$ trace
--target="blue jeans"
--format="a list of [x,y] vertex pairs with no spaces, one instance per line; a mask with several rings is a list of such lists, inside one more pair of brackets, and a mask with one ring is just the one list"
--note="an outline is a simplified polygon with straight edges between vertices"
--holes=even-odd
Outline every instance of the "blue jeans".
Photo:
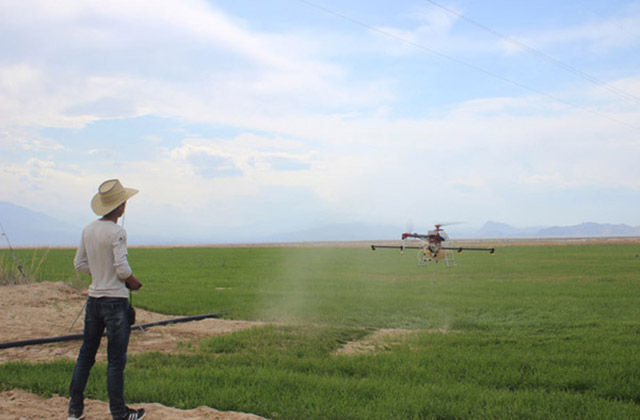
[[95,362],[95,358],[103,334],[106,327],[108,342],[107,353],[108,357],[107,378],[107,385],[111,415],[115,419],[122,417],[126,412],[126,407],[124,399],[124,371],[126,363],[127,351],[131,329],[128,320],[128,313],[129,303],[127,298],[97,298],[89,297],[86,306],[83,342],[76,363],[70,387],[70,397],[69,412],[81,413],[84,408],[84,391],[89,377],[90,371]]

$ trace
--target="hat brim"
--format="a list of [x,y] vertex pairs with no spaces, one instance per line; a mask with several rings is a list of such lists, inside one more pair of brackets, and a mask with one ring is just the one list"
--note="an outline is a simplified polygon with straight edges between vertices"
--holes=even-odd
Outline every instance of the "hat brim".
[[125,187],[125,195],[123,198],[108,205],[105,205],[100,199],[100,193],[96,194],[92,199],[91,203],[91,207],[95,214],[99,216],[103,216],[109,213],[115,209],[123,203],[135,195],[139,192],[139,190]]

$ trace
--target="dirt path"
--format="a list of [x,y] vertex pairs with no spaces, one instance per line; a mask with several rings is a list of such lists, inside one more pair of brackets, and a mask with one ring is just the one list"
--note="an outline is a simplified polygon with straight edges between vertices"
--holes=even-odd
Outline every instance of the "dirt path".
[[[86,291],[79,291],[65,284],[53,282],[44,282],[35,284],[0,287],[0,342],[4,342],[81,333],[83,329],[83,316],[79,318],[71,332],[67,331],[86,300]],[[152,351],[168,352],[172,353],[190,351],[204,338],[225,334],[259,325],[260,323],[244,321],[230,321],[218,319],[207,319],[199,321],[151,328],[144,333],[137,331],[132,332],[129,354],[134,354]],[[0,420],[64,419],[69,399],[59,396],[45,399],[22,390],[0,391]],[[60,359],[75,360],[81,341],[64,342],[0,350],[0,363],[15,361],[39,362]],[[201,407],[191,410],[180,410],[153,403],[137,405],[147,409],[149,419],[236,420],[254,420],[263,418],[251,414],[228,412],[220,412],[208,407]],[[87,401],[87,419],[110,419],[108,404],[100,401]],[[137,310],[137,323],[146,323],[175,318],[142,310]],[[106,346],[102,345],[98,355],[98,362],[106,358]]]
[[[65,419],[68,405],[68,399],[58,396],[46,399],[22,390],[14,390],[0,393],[0,420]],[[264,418],[250,414],[234,412],[222,412],[203,406],[189,410],[181,410],[164,406],[156,403],[133,404],[132,407],[144,407],[147,413],[146,419],[177,420],[181,419],[202,420],[259,420]],[[87,400],[85,410],[87,420],[98,419],[110,419],[108,403],[100,401]]]

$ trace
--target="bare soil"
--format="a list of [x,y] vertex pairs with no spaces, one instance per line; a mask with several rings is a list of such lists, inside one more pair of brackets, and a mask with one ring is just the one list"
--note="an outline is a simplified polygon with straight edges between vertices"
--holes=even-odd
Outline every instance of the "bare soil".
[[[22,390],[13,390],[0,393],[0,420],[67,419],[68,398],[56,396],[49,398],[44,398]],[[134,404],[132,407],[144,407],[147,413],[146,419],[179,420],[180,419],[201,420],[260,420],[265,418],[249,414],[236,412],[223,412],[204,406],[189,410],[182,410],[168,407],[155,403]],[[107,402],[91,400],[85,400],[85,406],[86,420],[99,419],[111,419]]]
[[[25,285],[1,286],[0,291],[0,342],[5,342],[83,333],[83,316],[79,317],[71,332],[70,327],[86,301],[87,292],[77,290],[66,284],[53,282],[45,282]],[[228,333],[260,325],[256,322],[215,319],[204,320],[149,328],[144,333],[138,330],[133,331],[128,354],[134,354],[153,351],[177,353],[194,351],[199,341],[205,338]],[[69,398],[58,396],[46,399],[22,390],[0,391],[0,420],[53,419],[65,418]],[[62,359],[75,360],[80,347],[80,341],[63,342],[6,349],[0,349],[0,363],[12,361],[41,362]],[[254,420],[263,418],[250,414],[218,411],[208,407],[201,407],[191,410],[181,410],[154,403],[138,405],[149,412],[147,418],[170,420],[177,419]],[[99,401],[86,401],[87,419],[110,419],[108,403]],[[141,324],[176,318],[176,316],[157,314],[137,308],[137,322]],[[98,362],[106,359],[106,343],[102,344],[97,357]]]
[[395,344],[399,343],[408,335],[416,331],[413,330],[398,329],[380,329],[367,336],[360,340],[348,342],[342,347],[333,352],[337,355],[362,354],[366,354],[375,353],[386,350]]

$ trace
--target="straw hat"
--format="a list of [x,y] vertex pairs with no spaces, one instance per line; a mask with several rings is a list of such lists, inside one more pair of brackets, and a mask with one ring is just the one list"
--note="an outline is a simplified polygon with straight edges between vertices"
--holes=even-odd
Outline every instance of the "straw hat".
[[109,213],[140,191],[130,188],[124,188],[118,179],[112,179],[103,182],[98,189],[98,193],[92,198],[91,205],[93,212],[100,216],[103,216]]

